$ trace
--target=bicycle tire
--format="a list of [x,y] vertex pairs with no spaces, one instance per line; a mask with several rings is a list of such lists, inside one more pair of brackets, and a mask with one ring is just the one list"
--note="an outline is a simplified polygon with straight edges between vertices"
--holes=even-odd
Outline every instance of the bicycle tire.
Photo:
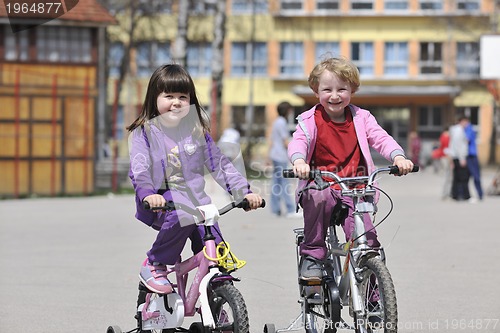
[[310,305],[304,314],[304,328],[306,333],[335,333],[337,332],[335,324],[331,320],[327,318],[328,314],[323,305]]
[[[398,321],[397,302],[395,288],[389,271],[379,256],[375,256],[361,260],[360,267],[363,271],[362,276],[362,281],[359,285],[360,289],[361,298],[364,304],[365,311],[365,315],[361,318],[354,314],[355,333],[364,333],[368,332],[373,333],[381,332],[388,333],[396,333]],[[378,297],[379,301],[375,302]]]
[[213,332],[224,332],[245,333],[249,333],[249,321],[247,308],[243,297],[238,289],[230,282],[227,281],[222,284],[213,287],[212,291],[209,294],[209,303],[216,326]]

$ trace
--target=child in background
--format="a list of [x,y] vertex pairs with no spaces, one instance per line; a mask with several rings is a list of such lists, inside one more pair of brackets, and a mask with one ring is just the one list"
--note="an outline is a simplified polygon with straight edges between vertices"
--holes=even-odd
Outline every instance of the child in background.
[[[300,179],[297,191],[297,202],[303,207],[304,221],[304,241],[300,247],[301,260],[300,277],[306,280],[321,279],[322,273],[320,262],[326,257],[325,237],[333,209],[338,202],[342,202],[349,207],[349,214],[342,226],[347,240],[350,239],[354,226],[352,198],[342,197],[339,190],[334,187],[323,191],[311,190],[300,192],[307,184],[309,171],[313,168],[335,172],[342,177],[366,175],[376,168],[370,153],[370,146],[398,167],[401,175],[409,173],[413,167],[412,161],[406,158],[403,149],[384,129],[380,127],[371,113],[350,103],[352,94],[356,92],[360,85],[359,71],[351,61],[341,58],[329,58],[316,65],[310,74],[308,83],[320,102],[298,116],[298,124],[288,147],[288,154],[295,173]],[[380,246],[372,223],[369,217],[365,217],[368,245],[375,247]]]
[[251,192],[247,181],[220,151],[210,135],[208,118],[197,98],[193,81],[188,72],[180,65],[170,64],[159,67],[153,74],[149,82],[142,110],[137,119],[127,128],[131,133],[129,137],[130,165],[129,175],[136,193],[136,218],[157,230],[158,234],[140,270],[140,278],[144,285],[153,292],[166,294],[172,292],[172,287],[166,276],[166,265],[173,265],[178,260],[188,237],[191,241],[192,252],[196,253],[202,250],[203,228],[196,225],[193,216],[185,212],[176,210],[169,212],[145,210],[142,205],[144,200],[152,207],[163,206],[168,200],[194,207],[211,203],[211,199],[205,191],[204,171],[206,167],[217,182],[237,200],[245,197],[249,202],[250,209],[256,209],[262,204],[262,197]]

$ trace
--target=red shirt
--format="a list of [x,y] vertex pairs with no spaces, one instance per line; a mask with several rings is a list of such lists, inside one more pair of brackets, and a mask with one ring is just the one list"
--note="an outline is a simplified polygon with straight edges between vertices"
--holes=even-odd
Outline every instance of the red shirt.
[[322,106],[318,106],[314,115],[317,128],[317,139],[312,158],[311,169],[319,169],[337,173],[341,177],[352,177],[366,174],[366,167],[357,138],[351,112],[345,112],[346,121],[339,123],[332,121]]

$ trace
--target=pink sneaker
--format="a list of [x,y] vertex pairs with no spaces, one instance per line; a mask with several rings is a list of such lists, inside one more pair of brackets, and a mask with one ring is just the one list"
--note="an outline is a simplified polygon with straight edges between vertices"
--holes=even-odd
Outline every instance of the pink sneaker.
[[147,258],[142,264],[140,273],[139,277],[143,284],[150,290],[156,293],[161,294],[170,294],[173,290],[171,283],[167,280],[167,267],[164,265],[156,262],[150,263]]

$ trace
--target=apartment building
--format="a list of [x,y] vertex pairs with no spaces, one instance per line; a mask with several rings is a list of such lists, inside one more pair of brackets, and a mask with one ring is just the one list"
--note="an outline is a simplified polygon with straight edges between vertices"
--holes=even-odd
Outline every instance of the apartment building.
[[[222,97],[222,128],[237,123],[245,130],[252,126],[253,140],[265,146],[277,104],[286,99],[295,106],[297,114],[315,104],[315,97],[307,85],[307,76],[315,64],[325,56],[343,56],[353,60],[361,72],[361,85],[352,102],[373,112],[382,126],[405,147],[409,131],[417,131],[424,142],[424,155],[429,153],[443,129],[453,123],[456,114],[463,113],[469,116],[478,133],[479,159],[484,165],[489,159],[495,112],[494,99],[481,81],[479,75],[480,36],[492,32],[493,15],[497,15],[494,0],[226,0],[226,38],[224,44],[224,81]],[[120,99],[120,129],[132,121],[145,92],[145,86],[152,71],[159,64],[170,61],[170,46],[176,35],[176,2],[162,14],[157,33],[142,31],[142,38],[131,59],[133,72]],[[195,8],[191,8],[188,26],[187,66],[195,80],[200,99],[208,108],[210,100],[211,41],[213,37],[213,3],[196,2]],[[122,41],[114,40],[111,48],[110,63],[118,64],[123,52]],[[294,128],[294,119],[290,119],[290,129]],[[110,76],[112,88],[114,66]],[[496,155],[500,161],[500,150]]]

